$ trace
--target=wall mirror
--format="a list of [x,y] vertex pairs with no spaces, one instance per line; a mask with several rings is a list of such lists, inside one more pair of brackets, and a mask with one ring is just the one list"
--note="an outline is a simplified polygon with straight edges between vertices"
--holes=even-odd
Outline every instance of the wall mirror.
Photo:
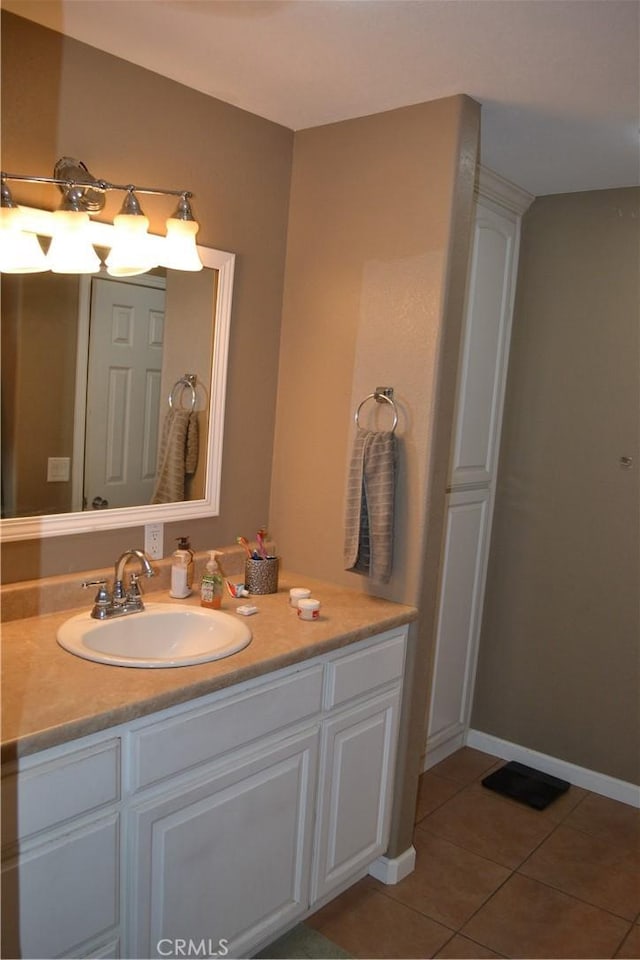
[[[227,366],[235,254],[198,246],[204,269],[194,274],[162,269],[124,281],[98,274],[88,277],[48,274],[2,275],[2,495],[0,537],[4,542],[219,515],[219,505]],[[172,465],[164,475],[158,457],[169,422],[171,453],[187,459],[181,485]]]

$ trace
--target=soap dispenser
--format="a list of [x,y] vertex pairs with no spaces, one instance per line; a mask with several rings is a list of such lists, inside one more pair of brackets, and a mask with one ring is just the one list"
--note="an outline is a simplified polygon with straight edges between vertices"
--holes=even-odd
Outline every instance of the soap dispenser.
[[188,583],[188,567],[191,557],[188,550],[177,549],[172,555],[171,577],[170,596],[178,599],[183,599],[187,597],[192,593]]
[[178,551],[184,551],[188,554],[187,569],[187,584],[190,593],[193,585],[194,561],[194,553],[191,547],[189,537],[180,537],[175,539],[177,539],[178,547]]
[[220,609],[222,600],[223,588],[223,577],[217,559],[218,555],[218,551],[209,551],[210,557],[207,563],[201,582],[201,606],[211,609]]

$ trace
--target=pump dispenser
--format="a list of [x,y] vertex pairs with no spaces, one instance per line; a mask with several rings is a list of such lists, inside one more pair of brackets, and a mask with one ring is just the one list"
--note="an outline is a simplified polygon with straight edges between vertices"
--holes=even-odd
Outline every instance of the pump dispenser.
[[217,551],[209,551],[210,558],[207,563],[201,582],[201,606],[211,609],[220,609],[222,600],[223,588],[223,577],[219,566],[217,557],[219,555]]
[[188,566],[190,558],[190,554],[187,550],[177,549],[172,556],[170,596],[179,599],[183,599],[187,597],[191,594],[191,590],[188,584]]
[[187,567],[187,584],[190,593],[193,585],[194,563],[194,553],[190,545],[189,537],[177,537],[178,548],[176,552],[184,551],[188,554]]

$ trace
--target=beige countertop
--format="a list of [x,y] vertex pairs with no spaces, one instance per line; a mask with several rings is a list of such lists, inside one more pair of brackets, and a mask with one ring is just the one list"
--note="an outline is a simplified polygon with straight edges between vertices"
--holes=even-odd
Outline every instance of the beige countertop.
[[[225,597],[222,609],[231,614],[240,603],[252,602],[259,612],[245,620],[253,634],[250,645],[230,658],[192,666],[152,669],[110,666],[81,659],[60,648],[55,638],[58,627],[73,614],[91,609],[91,601],[81,607],[2,623],[2,761],[22,756],[101,730],[305,660],[417,619],[416,609],[304,576],[281,573],[279,593],[237,601]],[[300,620],[287,601],[290,586],[306,585],[322,603],[320,620],[310,622]],[[149,601],[173,602],[165,590],[146,593]],[[182,603],[200,604],[197,594]]]

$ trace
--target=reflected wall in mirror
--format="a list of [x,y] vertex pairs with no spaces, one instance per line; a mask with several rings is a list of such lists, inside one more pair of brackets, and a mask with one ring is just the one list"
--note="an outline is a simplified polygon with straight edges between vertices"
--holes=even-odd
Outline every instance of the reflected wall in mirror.
[[[160,270],[124,281],[101,276],[85,277],[49,274],[2,275],[2,539],[11,540],[218,514],[227,361],[234,255],[199,247],[205,268],[200,274]],[[193,389],[184,376],[195,377]]]

